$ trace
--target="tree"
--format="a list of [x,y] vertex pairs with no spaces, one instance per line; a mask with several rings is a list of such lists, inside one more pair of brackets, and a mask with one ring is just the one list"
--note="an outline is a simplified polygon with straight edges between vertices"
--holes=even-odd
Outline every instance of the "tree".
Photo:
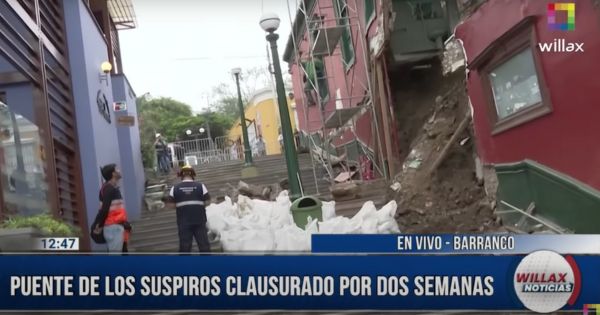
[[148,100],[143,97],[137,98],[138,113],[140,128],[143,160],[146,167],[153,167],[154,163],[154,146],[155,136],[158,132],[165,137],[168,142],[192,139],[185,134],[188,129],[197,134],[200,127],[207,128],[207,122],[211,129],[211,134],[212,138],[225,136],[233,123],[233,119],[222,113],[207,113],[194,116],[190,106],[184,103],[168,98],[160,98]]
[[[239,113],[237,89],[234,79],[229,83],[221,83],[213,87],[212,93],[214,98],[216,99],[215,104],[216,111],[234,120],[239,118]],[[264,88],[269,88],[271,85],[270,74],[267,68],[263,67],[253,67],[243,71],[240,78],[240,90],[243,104],[246,107],[250,98],[252,97],[257,90]]]

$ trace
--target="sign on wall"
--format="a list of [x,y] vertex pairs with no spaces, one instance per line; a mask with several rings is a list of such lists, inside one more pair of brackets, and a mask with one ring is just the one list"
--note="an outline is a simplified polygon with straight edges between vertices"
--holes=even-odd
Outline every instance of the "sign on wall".
[[117,116],[117,125],[120,126],[134,126],[135,124],[135,117],[133,116]]
[[113,105],[114,111],[117,112],[122,111],[126,111],[127,109],[127,105],[125,101],[120,101],[122,102],[115,102]]
[[99,90],[97,94],[97,103],[98,109],[100,113],[109,124],[111,123],[110,108],[107,100],[106,97],[102,91],[103,90]]

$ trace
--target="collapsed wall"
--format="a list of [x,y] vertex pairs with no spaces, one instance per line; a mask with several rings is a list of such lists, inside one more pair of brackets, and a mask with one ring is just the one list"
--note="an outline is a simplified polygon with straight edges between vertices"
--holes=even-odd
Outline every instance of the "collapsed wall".
[[388,197],[398,202],[397,218],[401,231],[405,233],[450,233],[498,231],[503,230],[493,211],[494,200],[486,195],[482,181],[476,175],[476,148],[470,121],[470,108],[466,88],[464,61],[456,60],[456,49],[453,49],[443,63],[443,68],[434,66],[426,72],[419,70],[413,77],[412,83],[397,92],[399,102],[406,101],[398,114],[405,116],[399,118],[399,132],[411,142],[404,150],[404,163],[401,171],[394,179],[395,184]]

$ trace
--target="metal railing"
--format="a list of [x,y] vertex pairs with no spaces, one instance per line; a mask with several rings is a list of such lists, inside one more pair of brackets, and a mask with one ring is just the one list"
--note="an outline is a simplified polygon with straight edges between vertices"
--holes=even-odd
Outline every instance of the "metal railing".
[[230,148],[226,146],[222,139],[214,140],[206,138],[202,139],[198,139],[174,142],[169,144],[171,151],[172,161],[175,166],[184,164],[195,165],[232,160],[235,155],[230,152]]
[[[225,137],[217,137],[213,140],[207,138],[174,142],[169,143],[173,165],[175,166],[188,164],[192,166],[216,162],[244,160],[244,148],[243,144],[237,143],[224,136]],[[280,154],[272,149],[279,144],[271,143],[265,143],[262,145],[255,143],[252,144],[252,153],[253,157],[257,157],[264,156],[268,154]]]

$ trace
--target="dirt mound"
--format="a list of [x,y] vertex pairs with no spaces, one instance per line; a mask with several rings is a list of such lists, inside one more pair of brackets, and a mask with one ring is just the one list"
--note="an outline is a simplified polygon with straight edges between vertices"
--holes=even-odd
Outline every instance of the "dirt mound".
[[[408,154],[405,158],[402,171],[394,178],[400,185],[398,192],[393,192],[393,198],[399,203],[398,222],[403,233],[449,233],[498,231],[500,227],[497,222],[492,210],[491,201],[487,199],[482,185],[475,176],[474,141],[470,126],[457,134],[445,157],[435,170],[436,162],[461,123],[470,123],[468,99],[464,79],[464,70],[461,69],[442,79],[438,86],[431,89],[440,93],[424,93],[418,97],[414,96],[411,101],[413,106],[430,107],[427,118],[412,140]],[[403,129],[400,134],[407,133]],[[411,125],[405,128],[415,128]]]

